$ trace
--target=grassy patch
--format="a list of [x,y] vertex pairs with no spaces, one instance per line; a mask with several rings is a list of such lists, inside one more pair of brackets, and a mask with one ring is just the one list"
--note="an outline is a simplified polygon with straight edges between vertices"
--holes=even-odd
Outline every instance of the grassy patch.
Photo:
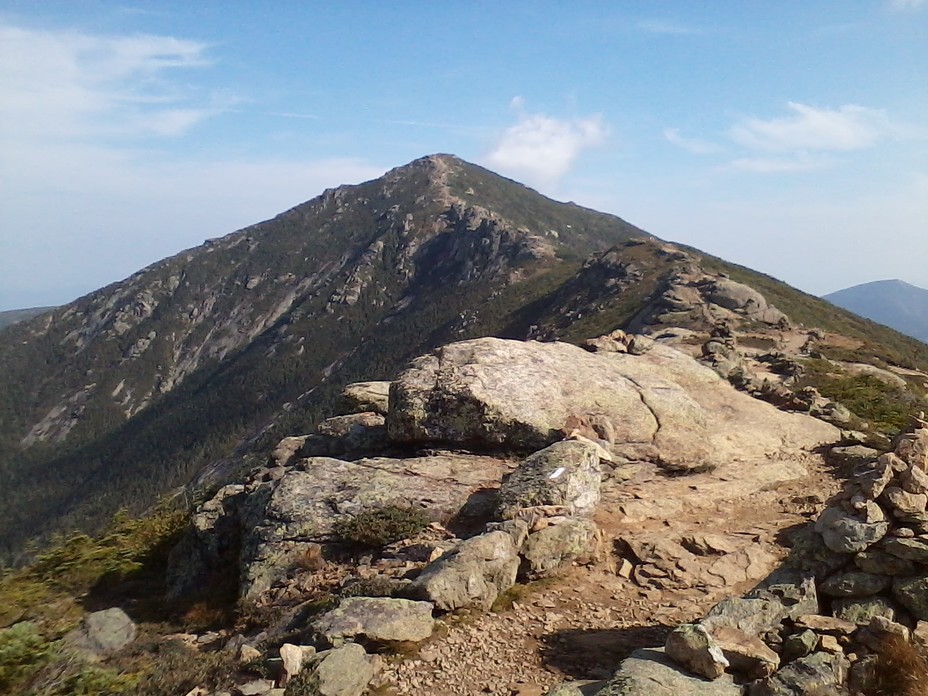
[[920,411],[928,409],[924,389],[913,382],[906,388],[887,382],[873,375],[862,373],[855,374],[844,371],[840,366],[822,358],[802,361],[803,372],[796,388],[814,386],[824,397],[844,405],[858,418],[869,423],[876,431],[891,436],[908,427],[912,418]]

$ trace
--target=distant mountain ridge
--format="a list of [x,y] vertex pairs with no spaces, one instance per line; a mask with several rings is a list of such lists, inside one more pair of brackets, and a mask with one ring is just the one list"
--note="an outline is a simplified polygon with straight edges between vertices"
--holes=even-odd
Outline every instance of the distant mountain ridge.
[[0,311],[0,329],[24,321],[26,321],[51,310],[56,307],[37,307],[33,308],[28,308]]
[[928,290],[918,287],[897,279],[865,283],[831,293],[823,298],[838,306],[928,343]]

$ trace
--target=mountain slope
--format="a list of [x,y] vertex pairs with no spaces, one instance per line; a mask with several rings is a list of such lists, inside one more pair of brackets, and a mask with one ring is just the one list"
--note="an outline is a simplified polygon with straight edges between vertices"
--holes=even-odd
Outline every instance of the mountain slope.
[[143,511],[160,495],[194,480],[211,486],[262,460],[282,437],[305,432],[333,412],[346,382],[393,377],[412,358],[450,341],[489,335],[578,342],[622,327],[660,332],[664,326],[710,333],[726,313],[705,305],[721,288],[749,294],[757,289],[776,307],[742,317],[748,325],[772,326],[784,318],[851,338],[820,349],[841,358],[928,368],[928,347],[752,271],[662,242],[615,216],[553,201],[515,182],[446,154],[413,161],[363,185],[339,187],[269,220],[178,254],[59,309],[0,332],[0,547],[0,559],[17,559],[28,541],[71,528],[98,529],[119,507]]
[[840,290],[823,297],[836,305],[928,343],[928,290],[897,280],[885,280],[867,283]]
[[[138,508],[149,504],[154,496],[186,481],[203,465],[224,453],[287,403],[309,391],[292,420],[312,423],[328,412],[342,384],[360,375],[386,375],[468,319],[468,311],[519,287],[513,309],[545,292],[549,278],[581,265],[577,259],[643,233],[619,218],[548,200],[522,186],[450,156],[432,156],[393,170],[378,180],[332,190],[277,217],[169,258],[33,321],[9,328],[0,339],[0,454],[4,463],[0,472],[0,543],[9,553],[20,547],[24,535],[77,524],[94,526],[123,504]],[[495,318],[505,324],[506,307]]]

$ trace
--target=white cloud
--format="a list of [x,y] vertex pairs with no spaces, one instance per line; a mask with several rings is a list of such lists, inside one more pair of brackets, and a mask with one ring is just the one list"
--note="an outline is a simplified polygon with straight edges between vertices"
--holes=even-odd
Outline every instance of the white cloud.
[[205,90],[192,81],[210,65],[205,43],[162,36],[104,36],[72,31],[22,29],[0,21],[0,293],[0,308],[60,303],[125,276],[157,259],[266,218],[320,193],[323,188],[374,178],[386,169],[358,159],[205,159],[161,142],[181,136],[238,102],[234,96]]
[[485,158],[486,163],[492,167],[533,185],[548,188],[554,187],[569,171],[579,155],[585,150],[603,144],[608,134],[608,128],[599,114],[583,118],[560,119],[542,114],[531,114],[525,113],[520,115],[518,123],[505,130],[492,150]]
[[735,170],[766,174],[767,173],[785,173],[807,171],[822,169],[829,166],[834,162],[830,158],[818,157],[811,157],[806,154],[793,157],[750,157],[738,158],[729,163],[728,168]]
[[681,24],[674,22],[659,20],[646,20],[638,23],[637,28],[648,33],[676,36],[693,35],[704,33],[702,29]]
[[217,111],[215,102],[167,80],[171,72],[207,66],[206,44],[167,36],[103,36],[71,31],[45,31],[0,24],[0,133],[10,140],[33,139],[37,141],[116,137],[175,136],[183,133]]
[[749,149],[769,152],[824,151],[848,151],[866,149],[896,130],[884,111],[853,105],[846,105],[833,109],[822,109],[790,101],[787,106],[792,113],[787,117],[768,119],[748,118],[731,128],[730,135],[735,142]]
[[673,128],[669,128],[664,130],[663,134],[666,140],[694,155],[706,155],[715,154],[723,150],[721,147],[713,143],[707,141],[694,138],[685,137],[680,134],[679,129]]
[[914,11],[922,8],[928,6],[928,0],[890,0],[889,4],[890,8],[896,11]]

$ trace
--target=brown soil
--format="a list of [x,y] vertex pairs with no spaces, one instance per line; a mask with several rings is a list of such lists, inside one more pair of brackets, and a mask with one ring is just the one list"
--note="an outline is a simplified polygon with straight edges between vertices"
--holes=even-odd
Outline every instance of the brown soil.
[[[622,659],[638,647],[661,645],[668,631],[680,623],[698,619],[721,598],[743,592],[758,583],[770,569],[739,583],[706,583],[704,578],[689,585],[685,572],[678,588],[663,589],[642,585],[616,574],[619,559],[614,548],[592,566],[569,568],[561,577],[530,585],[510,609],[472,617],[449,617],[436,637],[419,647],[417,654],[388,659],[381,677],[381,694],[402,694],[531,696],[543,694],[553,684],[567,680],[600,680],[608,678]],[[740,489],[724,474],[706,473],[672,479],[655,472],[641,472],[625,483],[612,479],[606,485],[597,520],[608,542],[622,537],[664,534],[669,538],[687,534],[718,534],[743,544],[745,538],[781,558],[787,553],[780,540],[784,531],[807,522],[840,485],[820,456],[810,455],[803,460],[808,475],[765,490],[752,490],[750,483]],[[632,500],[654,506],[652,516],[633,522],[622,512]],[[728,493],[723,500],[706,493],[713,490]],[[661,501],[677,501],[673,505],[661,507]]]

